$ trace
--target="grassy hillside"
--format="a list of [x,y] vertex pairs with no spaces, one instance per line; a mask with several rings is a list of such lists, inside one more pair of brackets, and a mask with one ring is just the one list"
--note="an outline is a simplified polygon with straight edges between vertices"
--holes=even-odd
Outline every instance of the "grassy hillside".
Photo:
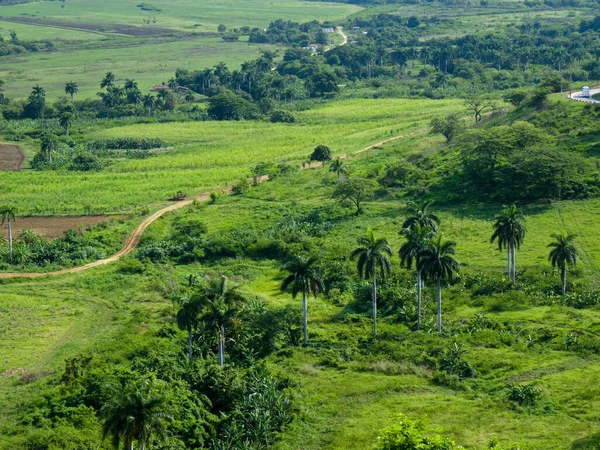
[[[251,167],[261,161],[298,164],[306,160],[315,146],[325,143],[333,148],[336,153],[354,151],[396,135],[427,132],[427,124],[431,115],[461,109],[461,103],[455,100],[443,101],[399,100],[388,99],[373,101],[340,101],[298,115],[299,121],[295,124],[273,124],[262,122],[195,122],[133,125],[93,130],[83,128],[74,132],[73,137],[84,132],[87,138],[117,137],[160,137],[173,147],[146,160],[120,160],[102,171],[85,173],[24,171],[6,174],[4,191],[25,215],[81,214],[86,204],[96,211],[133,211],[139,206],[161,204],[179,190],[191,194],[218,189],[248,175]],[[32,189],[33,179],[39,188]]]

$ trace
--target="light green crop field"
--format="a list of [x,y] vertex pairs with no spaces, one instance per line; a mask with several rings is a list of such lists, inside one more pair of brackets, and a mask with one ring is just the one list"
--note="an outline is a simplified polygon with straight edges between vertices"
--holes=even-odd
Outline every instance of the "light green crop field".
[[2,70],[0,76],[6,83],[6,95],[12,98],[26,98],[35,84],[43,86],[47,93],[47,99],[52,100],[64,95],[65,83],[72,80],[78,83],[79,91],[78,98],[98,98],[99,85],[106,72],[111,71],[117,76],[117,83],[122,83],[127,78],[135,79],[146,94],[154,86],[173,78],[178,68],[197,70],[213,66],[220,62],[226,62],[231,69],[238,68],[242,62],[258,58],[260,50],[273,50],[278,48],[272,45],[250,45],[242,40],[238,42],[224,42],[220,38],[201,36],[178,39],[155,39],[155,42],[138,40],[103,40],[91,46],[76,46],[71,49],[64,48],[57,52],[14,55],[2,58]]
[[[108,0],[100,2],[93,2],[85,0],[70,0],[66,2],[45,1],[5,6],[0,7],[0,15],[4,17],[24,18],[56,23],[68,27],[99,25],[108,31],[119,31],[119,25],[128,25],[149,28],[166,28],[176,30],[216,31],[219,24],[224,24],[230,28],[245,26],[266,26],[271,21],[281,18],[297,21],[324,20],[340,20],[362,8],[353,5],[295,0],[199,0],[153,0],[143,3],[151,9],[146,11],[137,6],[141,4],[138,0]],[[150,24],[144,23],[145,20],[152,20]]]
[[73,41],[78,41],[97,40],[103,38],[103,33],[99,33],[81,30],[73,30],[59,27],[32,25],[15,22],[0,20],[0,36],[7,40],[10,39],[10,32],[15,30],[19,39],[28,40],[50,40],[58,42],[64,41],[68,42]]
[[[251,167],[262,161],[299,164],[306,160],[316,145],[327,144],[337,153],[351,152],[396,135],[426,132],[431,116],[462,109],[462,102],[455,100],[411,100],[388,99],[384,100],[359,100],[339,101],[298,115],[298,124],[274,124],[262,122],[195,122],[136,125],[95,130],[80,130],[88,138],[117,137],[158,137],[175,147],[146,160],[120,160],[100,172],[40,172],[27,170],[5,174],[0,182],[0,203],[9,201],[17,206],[23,215],[80,214],[86,205],[98,212],[130,212],[141,206],[160,204],[180,190],[190,195],[217,189],[249,175]],[[77,136],[78,131],[76,126],[72,136]]]

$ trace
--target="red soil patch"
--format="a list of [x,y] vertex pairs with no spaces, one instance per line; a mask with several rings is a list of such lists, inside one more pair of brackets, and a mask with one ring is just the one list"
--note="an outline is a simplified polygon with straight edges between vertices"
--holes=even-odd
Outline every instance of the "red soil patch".
[[[118,219],[127,217],[129,216],[68,216],[66,217],[25,217],[17,218],[17,221],[12,225],[13,236],[18,237],[22,229],[30,229],[50,239],[63,236],[66,230],[82,228],[112,219]],[[7,238],[8,232],[5,224],[0,231],[0,236]]]
[[7,171],[19,171],[21,167],[25,161],[25,155],[20,147],[16,145],[8,144],[0,144],[0,170]]

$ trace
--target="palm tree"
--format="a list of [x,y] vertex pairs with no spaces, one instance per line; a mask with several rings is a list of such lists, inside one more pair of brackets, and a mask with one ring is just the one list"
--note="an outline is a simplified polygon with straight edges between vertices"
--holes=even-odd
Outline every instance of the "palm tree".
[[421,329],[421,305],[422,277],[421,271],[418,267],[418,262],[421,255],[427,246],[429,240],[433,238],[435,234],[431,228],[426,226],[421,226],[418,222],[414,222],[410,228],[404,228],[399,232],[407,241],[399,248],[399,256],[401,260],[401,265],[410,270],[414,261],[417,268],[417,329]]
[[73,122],[73,117],[72,113],[66,112],[60,116],[59,121],[60,125],[64,128],[65,128],[66,136],[67,138],[69,135],[69,129],[71,126]]
[[493,226],[495,230],[491,237],[491,243],[497,240],[499,250],[507,248],[507,267],[508,279],[516,283],[515,254],[515,249],[519,249],[524,240],[525,235],[527,230],[523,223],[526,219],[521,210],[517,208],[515,204],[508,207],[504,206],[500,213],[495,216],[496,221]]
[[442,282],[453,278],[454,274],[460,269],[458,262],[451,256],[455,254],[455,248],[456,243],[452,241],[443,242],[441,233],[428,242],[426,246],[420,254],[417,263],[417,270],[420,270],[425,277],[429,277],[437,281],[437,331],[441,333],[441,319],[442,315],[441,304],[441,286]]
[[423,227],[430,227],[434,233],[437,233],[437,227],[441,221],[437,216],[428,212],[428,208],[434,202],[430,200],[425,200],[419,203],[411,201],[407,201],[407,212],[409,213],[409,217],[403,222],[402,228],[411,228],[414,223],[418,223]]
[[155,97],[150,94],[146,94],[148,95],[143,96],[142,100],[144,108],[148,109],[148,114],[151,114],[153,106],[155,105]]
[[10,263],[13,264],[13,248],[12,235],[11,222],[16,222],[16,218],[17,208],[14,206],[4,204],[0,209],[0,214],[2,226],[7,222],[8,234],[9,251],[10,259]]
[[310,293],[317,299],[319,293],[323,288],[323,282],[316,265],[317,259],[313,257],[305,258],[301,256],[297,256],[284,265],[284,269],[290,273],[282,282],[281,289],[284,290],[291,286],[293,299],[298,293],[302,292],[303,310],[304,336],[304,345],[308,345],[307,310],[307,298]]
[[193,354],[192,337],[193,330],[197,327],[198,321],[198,317],[200,310],[198,301],[185,300],[182,304],[177,314],[176,318],[179,329],[188,331],[188,357],[191,362]]
[[65,93],[70,95],[71,97],[72,103],[74,103],[74,95],[78,93],[79,91],[77,83],[72,81],[67,82],[65,88]]
[[122,442],[124,450],[133,450],[133,445],[136,440],[140,442],[139,450],[144,450],[154,435],[165,436],[165,421],[173,418],[165,413],[166,402],[164,397],[155,394],[153,384],[146,379],[141,382],[129,384],[122,388],[115,390],[111,399],[101,408],[101,415],[104,419],[102,430],[104,439],[111,435],[116,448]]
[[578,257],[578,253],[574,242],[575,234],[552,234],[554,241],[550,243],[547,247],[552,248],[549,254],[549,259],[551,262],[553,267],[561,269],[562,292],[563,296],[566,294],[566,283],[567,265],[572,267],[576,265]]
[[138,84],[135,80],[131,79],[126,79],[124,83],[124,89],[127,90],[138,90]]
[[55,145],[55,141],[53,137],[48,133],[44,133],[41,137],[41,147],[40,149],[43,155],[47,156],[48,163],[52,163],[52,155],[54,151]]
[[239,310],[239,305],[243,302],[244,298],[235,287],[229,287],[226,276],[222,276],[220,280],[214,281],[198,296],[192,298],[192,301],[199,302],[201,310],[201,320],[206,324],[208,328],[214,327],[218,333],[218,355],[219,365],[222,366],[225,360],[225,330],[233,321]]
[[358,238],[358,243],[360,246],[351,253],[351,260],[357,259],[357,271],[359,276],[372,281],[372,287],[373,325],[373,335],[375,339],[377,335],[377,310],[376,287],[377,270],[384,279],[391,270],[391,264],[387,256],[392,256],[392,251],[386,238],[375,239],[373,231],[369,228],[367,231],[366,236]]
[[336,173],[337,179],[339,180],[341,174],[347,174],[348,171],[346,166],[344,165],[342,160],[340,158],[336,158],[336,159],[332,161],[328,171]]
[[109,88],[114,86],[115,76],[111,71],[107,72],[100,85],[101,88]]

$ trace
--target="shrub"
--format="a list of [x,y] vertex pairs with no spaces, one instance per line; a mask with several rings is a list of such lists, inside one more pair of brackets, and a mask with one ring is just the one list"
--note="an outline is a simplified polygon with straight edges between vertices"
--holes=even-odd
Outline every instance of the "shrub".
[[507,396],[508,400],[520,406],[535,406],[536,402],[541,396],[541,391],[537,388],[532,385],[518,385],[510,382],[507,386],[508,392]]
[[295,116],[291,113],[287,111],[285,111],[277,110],[272,113],[270,119],[271,123],[294,123],[295,121]]
[[398,415],[398,423],[384,430],[379,442],[377,449],[384,450],[452,450],[458,448],[453,441],[438,434],[429,428],[424,421],[413,421],[403,414]]
[[449,374],[458,376],[461,379],[475,376],[475,372],[468,362],[463,358],[466,353],[466,351],[455,342],[453,346],[448,349],[440,359],[438,363],[438,366],[440,370]]

